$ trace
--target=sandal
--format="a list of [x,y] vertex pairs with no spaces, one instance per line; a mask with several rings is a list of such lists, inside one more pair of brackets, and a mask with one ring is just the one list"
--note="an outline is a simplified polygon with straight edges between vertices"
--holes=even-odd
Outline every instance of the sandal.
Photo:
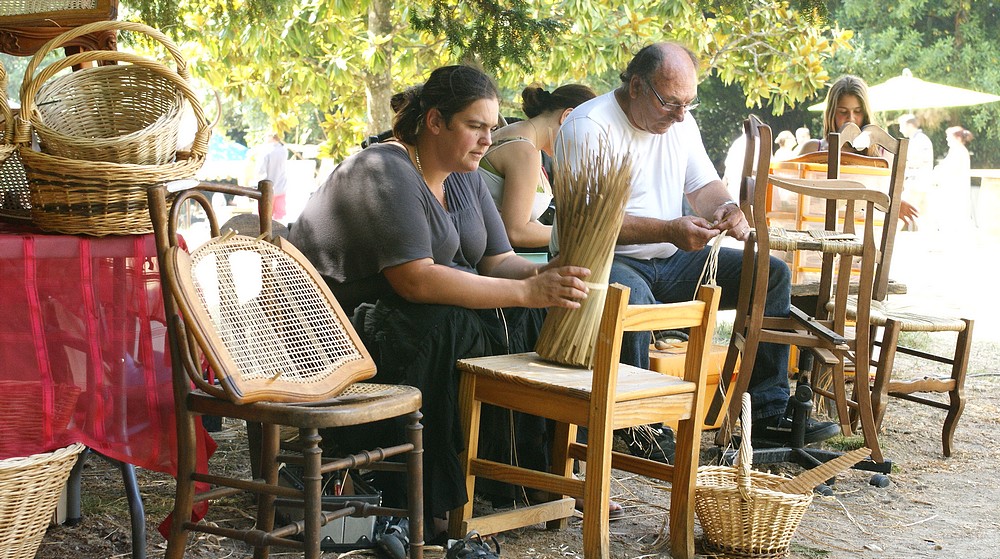
[[487,537],[487,541],[492,542],[494,547],[491,549],[477,531],[471,531],[461,540],[452,540],[449,545],[445,556],[446,559],[499,559],[500,555],[500,546],[496,539],[492,536]]
[[[609,521],[621,520],[626,515],[623,506],[618,502],[609,499],[608,508],[609,506]],[[584,509],[584,503],[583,499],[576,499],[574,507],[577,510],[582,512]]]

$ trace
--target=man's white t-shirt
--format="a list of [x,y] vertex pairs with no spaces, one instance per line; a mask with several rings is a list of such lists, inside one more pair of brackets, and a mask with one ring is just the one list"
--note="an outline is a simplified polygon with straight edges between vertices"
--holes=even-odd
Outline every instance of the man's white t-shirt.
[[[720,178],[705,150],[697,124],[691,114],[687,114],[682,122],[674,123],[664,134],[654,134],[637,129],[631,125],[612,91],[582,104],[571,112],[560,128],[555,144],[555,159],[571,165],[585,153],[595,154],[600,141],[607,143],[617,155],[624,149],[632,163],[631,193],[625,212],[630,215],[668,220],[682,217],[684,195],[695,191]],[[674,254],[678,248],[669,242],[631,245],[616,245],[616,254],[642,259],[665,258]]]

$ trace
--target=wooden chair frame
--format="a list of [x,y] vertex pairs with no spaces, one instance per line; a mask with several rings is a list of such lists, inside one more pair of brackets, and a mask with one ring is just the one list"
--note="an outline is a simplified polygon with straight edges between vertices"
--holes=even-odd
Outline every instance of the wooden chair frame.
[[[240,403],[239,392],[206,381],[201,364],[204,355],[220,371],[232,373],[234,364],[213,346],[219,339],[197,315],[181,313],[177,298],[193,285],[186,273],[177,228],[185,201],[200,204],[208,216],[213,238],[219,238],[219,226],[208,198],[202,192],[190,190],[170,195],[173,200],[169,207],[165,184],[149,189],[148,200],[156,238],[171,355],[178,448],[177,490],[166,554],[167,559],[182,559],[190,531],[243,540],[254,547],[254,558],[266,558],[272,545],[303,550],[305,558],[318,559],[321,554],[322,525],[347,516],[409,516],[410,559],[423,557],[423,512],[421,396],[417,388],[358,383],[335,389],[340,395],[321,391],[295,397],[287,392],[269,398],[265,390],[257,389],[247,403]],[[196,471],[196,421],[199,414],[247,420],[253,479],[233,478]],[[323,476],[353,468],[381,469],[406,473],[408,494],[407,508],[394,508],[353,501],[332,506],[323,500]],[[405,443],[334,457],[323,457],[321,429],[361,425],[394,418],[406,418]],[[191,520],[192,505],[244,492],[254,493],[257,504],[256,526],[242,530]],[[257,243],[276,243],[279,249],[285,242],[271,237],[272,188],[270,181],[262,181],[258,190],[222,185],[202,188],[206,190],[246,196],[258,201],[261,233]],[[302,489],[279,484],[280,464],[299,464],[303,467]],[[303,509],[303,520],[275,527],[276,505]],[[282,425],[298,429],[298,438],[294,445],[282,445],[279,430]],[[325,283],[320,279],[315,285],[327,302],[343,314]],[[311,276],[316,272],[296,251],[288,254]],[[196,495],[195,483],[215,486]],[[362,366],[375,366],[362,348]],[[282,323],[285,330],[295,330],[294,320]],[[404,463],[384,461],[395,456],[406,458]],[[326,384],[338,383],[341,375],[338,371]],[[341,323],[348,334],[353,332],[349,322]],[[267,293],[265,282],[259,292]]]
[[[872,360],[876,378],[871,384],[871,401],[876,425],[880,430],[890,396],[905,399],[947,411],[942,430],[942,447],[944,456],[951,456],[955,430],[965,406],[964,385],[971,349],[974,321],[968,318],[944,318],[923,313],[918,309],[909,308],[902,312],[891,305],[889,299],[889,278],[903,188],[908,138],[895,139],[877,125],[868,125],[861,129],[850,123],[840,132],[838,145],[854,141],[863,133],[867,135],[867,142],[879,146],[883,152],[894,155],[889,189],[890,207],[885,219],[874,281],[873,299],[883,312],[870,315],[870,336],[873,354],[875,346],[879,348],[877,359]],[[891,379],[896,353],[900,353],[950,366],[948,378],[926,378],[911,380]],[[903,331],[956,332],[955,351],[950,355],[942,355],[900,345],[899,336]],[[927,393],[947,394],[947,402],[927,397]],[[841,393],[833,396],[846,401],[842,382],[834,385]],[[824,308],[830,307],[830,301],[820,301],[818,305]],[[857,318],[849,306],[848,319]],[[858,390],[863,385],[855,384],[855,396]]]
[[[460,405],[467,450],[463,458],[468,493],[472,495],[476,477],[485,477],[545,491],[553,495],[553,501],[473,519],[471,502],[451,512],[450,531],[454,537],[472,530],[490,534],[545,521],[556,528],[573,513],[574,498],[584,498],[583,530],[586,559],[610,558],[608,529],[611,467],[672,482],[669,526],[671,555],[677,559],[694,557],[694,494],[702,427],[707,358],[714,329],[720,288],[703,286],[693,302],[653,305],[628,305],[629,288],[615,284],[609,287],[596,345],[593,370],[567,367],[543,361],[534,353],[460,360]],[[553,419],[558,427],[552,449],[552,473],[541,472],[478,458],[479,409],[485,403]],[[626,331],[645,331],[691,328],[683,380],[619,363],[622,335]],[[613,430],[677,418],[675,462],[673,466],[611,451]],[[585,480],[575,479],[572,472],[573,459],[587,461]],[[577,426],[588,427],[587,444],[575,443]]]
[[[857,329],[852,337],[846,331],[847,314],[846,299],[851,288],[851,270],[854,259],[859,258],[861,268],[858,284],[858,301],[869,301],[873,293],[877,250],[874,228],[875,212],[887,212],[891,203],[887,194],[866,188],[862,183],[837,179],[792,179],[775,177],[769,173],[770,161],[771,129],[752,114],[744,123],[747,144],[741,188],[741,207],[754,226],[745,244],[741,285],[729,354],[721,378],[728,379],[740,360],[735,391],[716,441],[722,444],[728,443],[735,418],[739,416],[741,397],[748,387],[759,344],[765,342],[794,345],[806,349],[842,377],[847,362],[869,364],[871,347],[868,328]],[[774,250],[810,250],[836,254],[838,260],[835,278],[827,288],[832,299],[840,303],[824,317],[813,317],[792,305],[790,317],[764,317],[763,311],[770,265],[768,255]],[[769,229],[767,209],[768,185],[798,194],[827,200],[827,231],[847,239],[842,243],[823,240],[785,240],[779,231]],[[869,394],[861,390],[857,401],[866,446],[872,449],[872,461],[884,462],[878,442]],[[837,217],[841,207],[848,217],[863,209],[864,219],[861,231],[856,231],[855,219],[843,219],[838,229]],[[719,413],[723,413],[721,399],[716,397],[709,411],[709,422]],[[857,307],[858,323],[867,323],[869,310],[864,304]],[[842,429],[849,433],[850,423],[845,412],[841,419]]]

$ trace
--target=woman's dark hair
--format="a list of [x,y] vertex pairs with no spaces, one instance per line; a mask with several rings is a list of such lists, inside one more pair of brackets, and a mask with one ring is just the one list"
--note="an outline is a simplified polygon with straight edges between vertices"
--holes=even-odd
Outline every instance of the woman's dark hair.
[[498,99],[498,90],[491,78],[481,71],[470,66],[455,65],[441,67],[434,70],[424,85],[412,87],[391,97],[391,106],[395,112],[392,129],[394,137],[408,144],[415,144],[428,110],[436,108],[442,115],[446,124],[450,124],[451,118],[476,101],[483,99]]
[[946,133],[948,136],[952,136],[959,140],[964,145],[968,145],[974,138],[973,134],[968,130],[960,126],[953,126],[946,129]]
[[596,92],[588,86],[580,84],[566,84],[550,92],[536,86],[529,86],[522,91],[522,110],[529,119],[551,111],[560,111],[570,108],[575,108],[584,102],[597,96]]

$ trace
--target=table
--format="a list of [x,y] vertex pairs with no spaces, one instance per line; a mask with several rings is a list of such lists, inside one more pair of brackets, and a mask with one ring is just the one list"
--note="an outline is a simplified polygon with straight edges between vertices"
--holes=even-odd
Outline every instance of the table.
[[[0,222],[0,365],[0,459],[49,451],[79,441],[102,455],[122,463],[176,475],[176,433],[169,352],[153,235],[94,237],[46,234],[29,226]],[[202,465],[214,449],[214,442],[202,429],[199,456]]]

